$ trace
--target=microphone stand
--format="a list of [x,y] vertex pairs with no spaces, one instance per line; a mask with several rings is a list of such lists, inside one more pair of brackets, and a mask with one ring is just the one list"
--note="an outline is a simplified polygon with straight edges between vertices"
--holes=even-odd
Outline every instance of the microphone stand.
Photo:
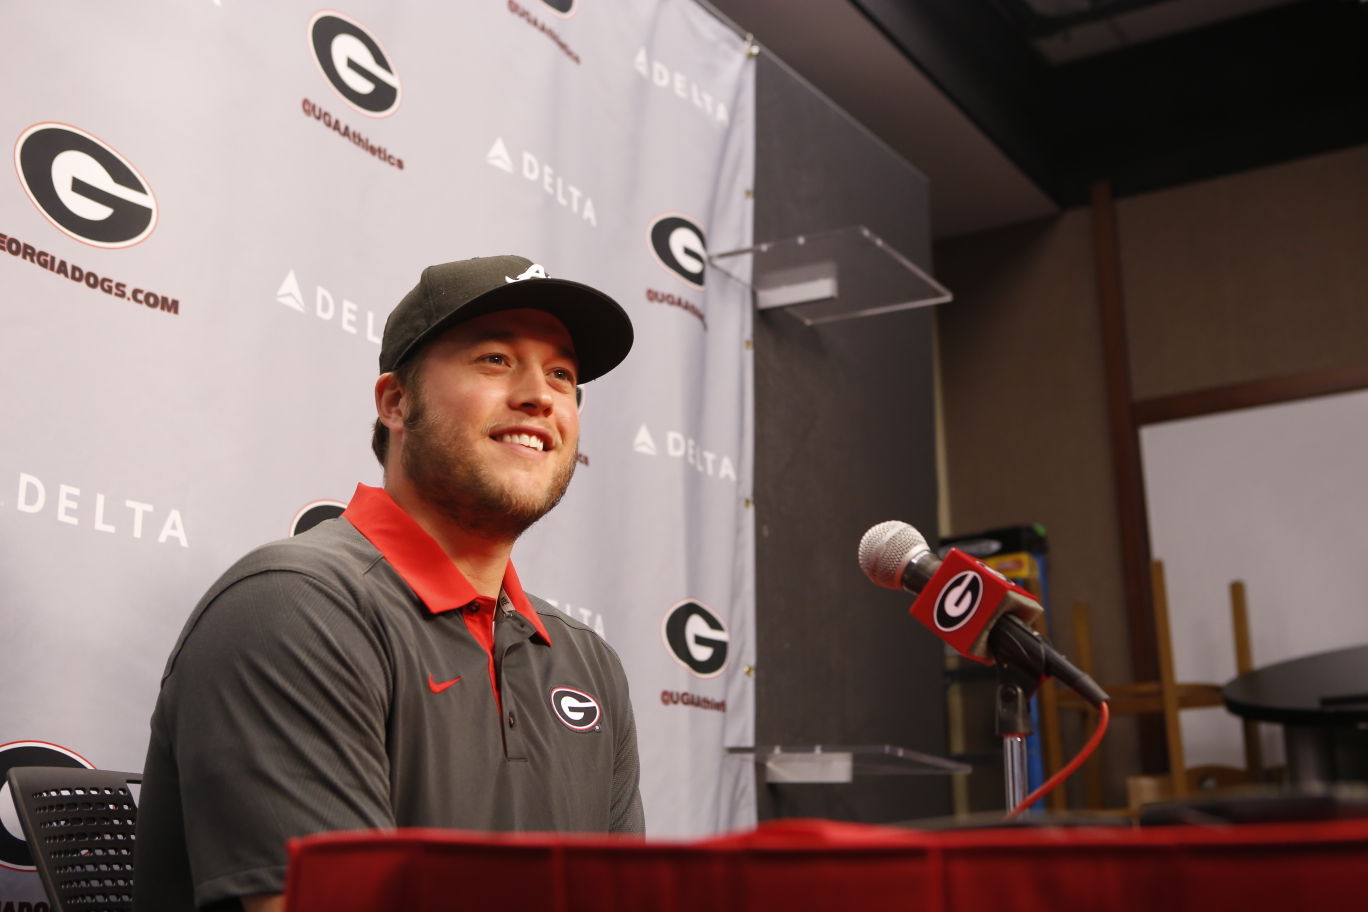
[[1063,657],[1053,653],[1041,636],[1013,615],[1005,615],[989,632],[988,649],[993,658],[998,677],[996,731],[1003,741],[1004,777],[1007,811],[1012,812],[1028,795],[1027,751],[1026,740],[1033,732],[1029,701],[1052,668],[1051,658],[1056,666],[1072,668]]
[[1017,807],[1026,797],[1028,793],[1027,752],[1026,740],[1033,732],[1029,701],[1041,682],[1040,676],[1012,662],[999,659],[995,664],[998,680],[996,695],[996,732],[1002,738],[1006,808],[1009,812]]
[[1073,689],[1095,706],[1100,706],[1110,698],[1095,682],[1055,650],[1040,634],[1012,615],[1004,615],[989,632],[988,651],[993,656],[999,682],[997,693],[997,733],[1003,737],[1006,796],[1009,813],[1027,797],[1026,738],[1033,733],[1030,711],[1030,700],[1046,676],[1051,676]]

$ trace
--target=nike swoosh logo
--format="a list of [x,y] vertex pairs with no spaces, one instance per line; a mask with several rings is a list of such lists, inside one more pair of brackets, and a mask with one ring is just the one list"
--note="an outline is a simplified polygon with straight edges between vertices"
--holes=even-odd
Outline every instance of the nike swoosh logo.
[[456,683],[462,680],[462,676],[458,676],[450,680],[443,682],[436,682],[431,674],[428,675],[428,686],[432,693],[437,694],[441,693]]

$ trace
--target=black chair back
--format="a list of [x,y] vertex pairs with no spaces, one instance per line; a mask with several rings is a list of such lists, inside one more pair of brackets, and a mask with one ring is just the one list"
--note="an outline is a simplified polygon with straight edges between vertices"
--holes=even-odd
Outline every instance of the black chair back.
[[136,796],[142,774],[52,766],[14,767],[8,773],[8,783],[28,845],[54,912],[125,912],[132,909]]

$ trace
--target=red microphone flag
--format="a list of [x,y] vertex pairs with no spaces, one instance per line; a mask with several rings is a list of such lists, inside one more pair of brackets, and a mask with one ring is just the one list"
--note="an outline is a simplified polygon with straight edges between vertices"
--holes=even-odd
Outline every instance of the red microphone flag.
[[909,609],[912,616],[961,654],[989,665],[993,661],[987,650],[988,633],[1001,614],[1011,611],[1029,625],[1044,611],[1029,592],[1011,583],[999,573],[977,559],[956,549],[951,549]]

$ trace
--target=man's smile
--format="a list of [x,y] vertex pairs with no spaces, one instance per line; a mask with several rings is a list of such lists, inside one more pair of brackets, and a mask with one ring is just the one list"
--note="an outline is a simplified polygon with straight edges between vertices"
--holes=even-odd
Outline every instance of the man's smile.
[[548,434],[528,429],[516,429],[498,432],[490,436],[497,442],[515,445],[540,452],[544,452],[554,448]]

